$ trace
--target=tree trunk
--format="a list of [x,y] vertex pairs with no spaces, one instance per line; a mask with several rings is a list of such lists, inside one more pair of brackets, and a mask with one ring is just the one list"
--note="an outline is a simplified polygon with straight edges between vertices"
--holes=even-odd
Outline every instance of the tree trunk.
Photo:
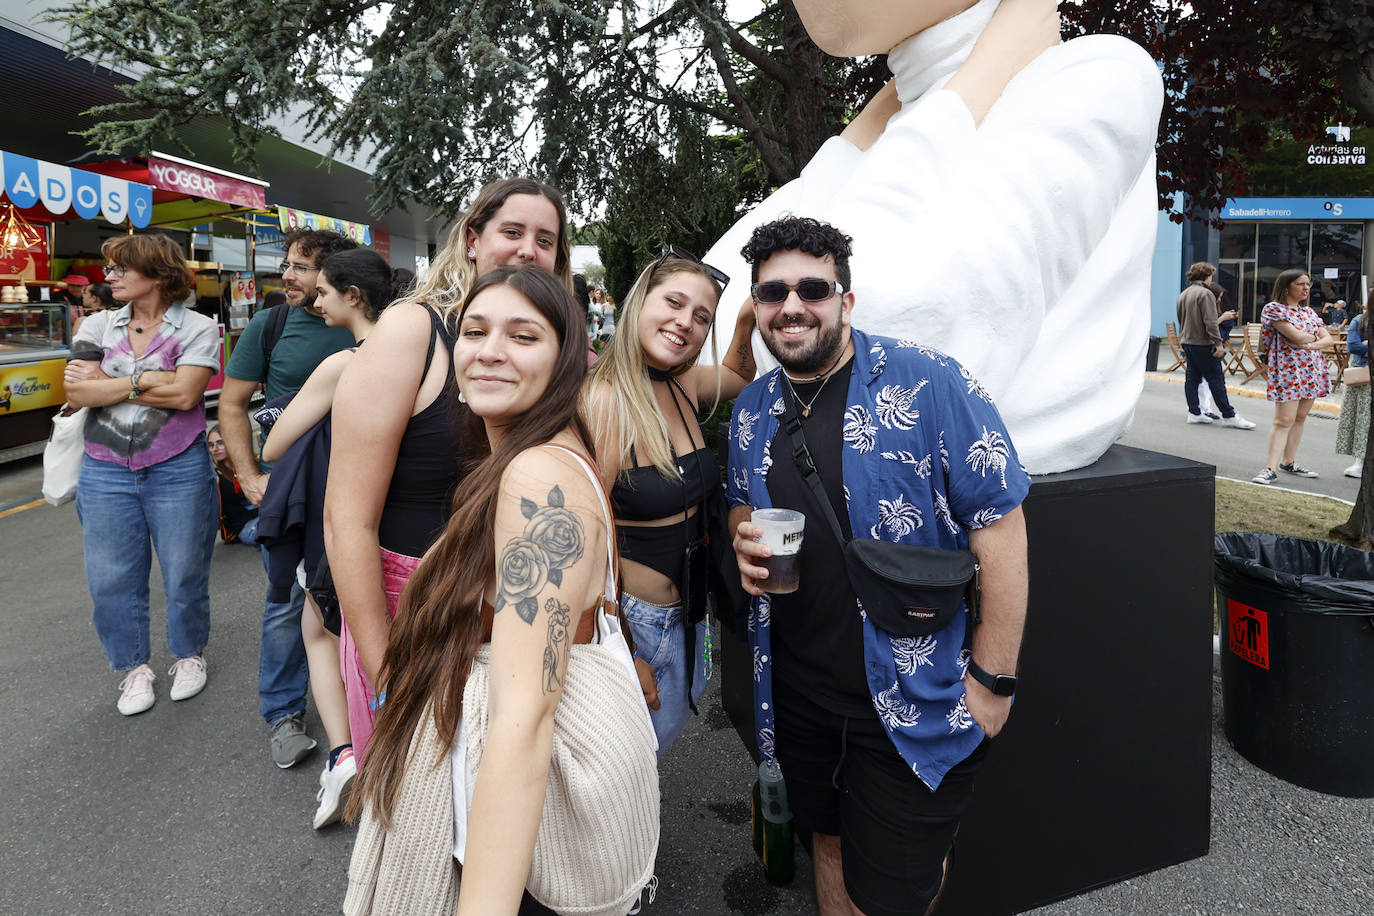
[[786,93],[787,148],[791,160],[791,174],[772,176],[779,184],[796,177],[825,141],[840,132],[840,113],[828,87],[825,71],[826,56],[809,37],[792,3],[783,4],[784,25],[783,32],[785,46],[788,50],[789,68],[796,76]]
[[1349,518],[1345,523],[1330,530],[1331,537],[1344,543],[1367,550],[1374,549],[1374,421],[1367,432],[1364,461],[1357,498]]

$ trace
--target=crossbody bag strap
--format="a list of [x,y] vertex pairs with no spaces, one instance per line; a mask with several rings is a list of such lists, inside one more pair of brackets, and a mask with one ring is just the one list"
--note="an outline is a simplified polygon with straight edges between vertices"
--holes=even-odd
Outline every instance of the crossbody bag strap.
[[808,485],[828,522],[839,545],[843,548],[849,540],[844,534],[822,483],[805,439],[800,418],[796,409],[794,393],[784,376],[782,385],[785,408],[780,420],[791,439],[793,460],[803,479]]

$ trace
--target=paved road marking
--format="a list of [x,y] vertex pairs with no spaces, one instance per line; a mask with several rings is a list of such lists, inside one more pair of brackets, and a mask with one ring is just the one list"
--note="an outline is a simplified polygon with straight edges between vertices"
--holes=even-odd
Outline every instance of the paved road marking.
[[41,497],[28,503],[12,507],[0,512],[0,519],[45,504],[45,500]]

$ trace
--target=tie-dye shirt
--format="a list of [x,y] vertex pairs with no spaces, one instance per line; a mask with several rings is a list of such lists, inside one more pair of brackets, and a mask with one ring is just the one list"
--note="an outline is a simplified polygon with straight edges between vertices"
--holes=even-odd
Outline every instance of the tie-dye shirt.
[[[93,343],[105,352],[100,365],[107,376],[129,378],[138,371],[174,371],[181,366],[201,366],[218,373],[220,345],[218,326],[214,320],[179,305],[170,307],[144,353],[135,359],[129,339],[130,305],[116,310],[102,311],[85,319],[73,341],[73,349],[81,342]],[[180,455],[206,428],[204,398],[189,410],[152,407],[127,401],[90,409],[85,428],[85,451],[90,457],[140,470]]]

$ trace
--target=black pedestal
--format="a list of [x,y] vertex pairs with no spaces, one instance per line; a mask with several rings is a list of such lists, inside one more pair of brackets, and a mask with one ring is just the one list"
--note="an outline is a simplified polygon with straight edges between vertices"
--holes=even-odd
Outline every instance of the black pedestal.
[[[994,916],[1015,913],[1205,854],[1209,844],[1212,561],[1214,470],[1210,465],[1117,445],[1088,469],[1036,478],[1025,505],[1030,541],[1031,598],[1015,711],[985,764],[958,840],[955,865],[939,910],[941,916]],[[722,634],[723,702],[747,747],[753,748],[751,667],[744,634]]]

